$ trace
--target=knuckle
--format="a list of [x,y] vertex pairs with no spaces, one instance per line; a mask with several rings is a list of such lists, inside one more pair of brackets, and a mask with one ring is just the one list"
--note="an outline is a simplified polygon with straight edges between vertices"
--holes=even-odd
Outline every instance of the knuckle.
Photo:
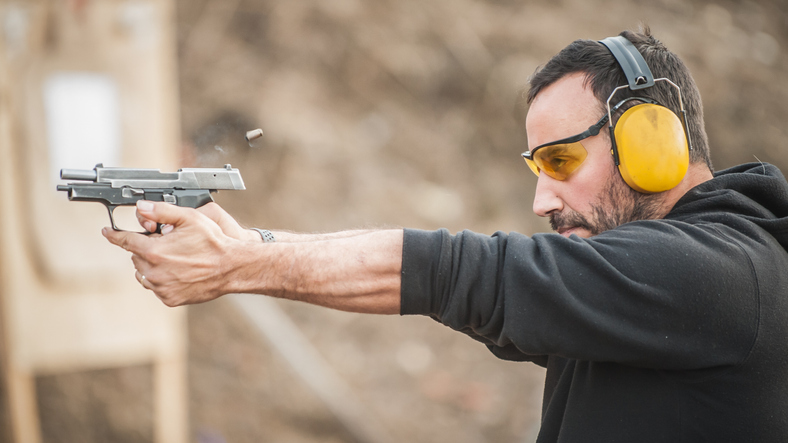
[[174,307],[178,306],[177,299],[171,288],[167,286],[162,286],[154,289],[154,293],[166,307]]
[[160,296],[160,298],[164,304],[168,307],[176,307],[180,305],[180,304],[176,298],[169,296]]

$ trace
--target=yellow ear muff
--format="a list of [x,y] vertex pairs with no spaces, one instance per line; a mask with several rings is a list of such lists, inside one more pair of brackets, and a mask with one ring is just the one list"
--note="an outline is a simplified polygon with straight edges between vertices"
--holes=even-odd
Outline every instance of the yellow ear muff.
[[679,184],[687,172],[689,161],[688,144],[683,126],[678,116],[666,107],[655,104],[646,103],[637,105],[629,109],[620,117],[614,129],[615,145],[618,151],[620,173],[627,184],[634,189],[643,193],[657,193],[671,189]]

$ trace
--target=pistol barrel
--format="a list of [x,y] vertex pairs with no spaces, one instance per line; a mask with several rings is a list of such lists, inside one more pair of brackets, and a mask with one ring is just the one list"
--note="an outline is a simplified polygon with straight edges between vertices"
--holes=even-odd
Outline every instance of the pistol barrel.
[[97,182],[97,172],[95,169],[91,170],[71,169],[61,169],[60,173],[61,179],[68,180],[77,180],[90,181]]

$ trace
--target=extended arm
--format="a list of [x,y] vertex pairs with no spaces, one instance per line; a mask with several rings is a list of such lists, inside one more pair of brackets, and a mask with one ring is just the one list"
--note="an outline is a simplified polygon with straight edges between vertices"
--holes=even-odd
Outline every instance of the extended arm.
[[446,325],[490,345],[496,355],[506,359],[529,360],[534,356],[555,355],[579,360],[615,362],[644,367],[670,369],[691,369],[738,364],[746,357],[758,330],[758,289],[751,264],[743,249],[716,230],[674,221],[642,221],[627,224],[589,239],[540,233],[532,237],[498,232],[492,237],[467,231],[452,235],[445,231],[405,231],[402,282],[402,314],[428,315]]
[[359,312],[397,314],[400,309],[400,290],[403,230],[355,231],[334,234],[304,235],[280,232],[276,243],[262,243],[257,233],[244,230],[216,205],[208,205],[204,210],[198,211],[161,203],[151,204],[138,204],[139,215],[148,220],[173,226],[165,235],[148,236],[105,229],[103,233],[110,242],[130,251],[141,282],[169,306],[204,302],[228,293],[241,292],[256,293],[297,300],[343,310]]

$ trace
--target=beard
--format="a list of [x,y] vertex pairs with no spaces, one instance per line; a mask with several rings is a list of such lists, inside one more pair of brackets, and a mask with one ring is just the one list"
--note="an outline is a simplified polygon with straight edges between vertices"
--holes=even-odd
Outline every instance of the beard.
[[591,213],[587,216],[573,210],[551,214],[549,218],[552,229],[556,232],[563,228],[576,227],[585,229],[593,236],[626,223],[639,220],[658,219],[663,217],[662,194],[642,194],[629,187],[619,175],[615,168],[608,178],[606,186],[607,192],[600,196],[591,206]]

